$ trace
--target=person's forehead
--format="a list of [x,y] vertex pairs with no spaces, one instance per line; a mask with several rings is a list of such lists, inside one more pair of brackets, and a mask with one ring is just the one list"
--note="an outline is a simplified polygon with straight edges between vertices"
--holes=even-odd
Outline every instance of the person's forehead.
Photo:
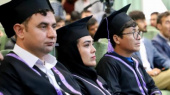
[[162,21],[166,21],[170,20],[170,14],[169,16],[165,16],[161,18]]
[[45,13],[47,14],[46,15],[40,14],[42,13],[36,13],[34,14],[29,18],[33,19],[35,19],[40,18],[38,19],[43,18],[49,18],[50,19],[51,18],[55,20],[55,16],[54,16],[53,12],[49,11]]

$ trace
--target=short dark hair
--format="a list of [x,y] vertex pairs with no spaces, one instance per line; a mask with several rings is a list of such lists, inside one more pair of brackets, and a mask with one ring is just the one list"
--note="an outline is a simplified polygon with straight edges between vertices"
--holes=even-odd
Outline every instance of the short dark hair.
[[[48,14],[46,13],[50,11],[53,12],[53,14],[55,13],[51,10],[47,9],[42,9],[44,10],[39,10],[33,14],[35,14],[40,13],[41,15],[46,16]],[[31,16],[27,18],[23,23],[25,26],[27,30],[27,25],[31,17]]]
[[72,11],[70,15],[71,16],[71,20],[75,21],[80,19],[81,17],[80,18],[80,13],[76,11]]
[[134,11],[131,11],[129,14],[129,15],[132,19],[136,21],[137,20],[141,19],[145,19],[145,16],[143,12],[141,11],[136,11],[138,10]]
[[166,17],[170,15],[170,12],[169,11],[165,11],[167,12],[164,12],[158,15],[157,22],[157,23],[161,24],[162,23],[161,19],[164,17]]
[[56,23],[57,22],[59,22],[64,21],[64,22],[66,21],[59,16],[55,16]]
[[[130,20],[126,23],[124,25],[120,30],[120,32],[118,32],[115,34],[114,35],[116,35],[122,38],[123,38],[122,33],[123,35],[123,31],[127,28],[132,27],[136,27],[137,25],[137,23],[133,20],[132,19]],[[112,35],[110,35],[111,40],[110,38],[110,40],[112,44],[113,47],[117,46],[116,45],[116,44],[113,39],[112,37],[114,36]]]
[[96,22],[97,24],[97,20],[95,18],[91,18],[87,23],[87,29],[89,29],[89,27],[95,24]]
[[152,12],[151,15],[159,15],[159,13],[157,12]]

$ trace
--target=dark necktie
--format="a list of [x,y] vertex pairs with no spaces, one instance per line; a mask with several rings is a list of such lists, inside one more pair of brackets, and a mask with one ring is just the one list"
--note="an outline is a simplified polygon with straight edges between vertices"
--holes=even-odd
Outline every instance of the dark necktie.
[[[46,74],[42,71],[35,65],[32,67],[39,72],[43,78],[49,82],[50,82],[48,77],[47,74]],[[63,95],[63,92],[61,90],[57,89],[56,90],[57,94],[59,95]]]
[[36,66],[34,64],[33,68],[39,72],[43,78],[49,82],[50,82],[48,77],[47,74],[46,74],[42,71]]

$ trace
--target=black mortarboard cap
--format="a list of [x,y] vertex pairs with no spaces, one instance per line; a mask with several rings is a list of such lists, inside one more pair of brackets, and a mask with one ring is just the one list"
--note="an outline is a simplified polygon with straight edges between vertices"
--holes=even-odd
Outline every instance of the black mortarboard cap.
[[56,29],[57,33],[57,44],[58,42],[60,47],[61,45],[69,43],[74,41],[77,40],[82,37],[90,35],[89,34],[89,32],[87,28],[87,23],[92,16],[87,16],[89,17],[86,17],[72,23],[60,28],[57,30]]
[[94,41],[96,41],[101,38],[108,38],[109,40],[109,33],[113,35],[119,32],[120,32],[121,29],[124,25],[126,23],[130,20],[132,19],[126,14],[126,13],[128,9],[130,6],[130,4],[127,5],[119,10],[118,11],[114,11],[111,15],[103,19],[98,28],[98,30],[97,30],[95,35],[94,36]]
[[44,9],[48,9],[53,11],[53,10],[50,4],[49,0],[13,0],[9,2],[0,6],[0,11],[2,14],[0,16],[0,21],[8,37],[11,37],[16,34],[15,33],[13,29],[14,24],[18,23],[22,23],[23,22],[29,17],[33,14],[37,12],[39,10]]

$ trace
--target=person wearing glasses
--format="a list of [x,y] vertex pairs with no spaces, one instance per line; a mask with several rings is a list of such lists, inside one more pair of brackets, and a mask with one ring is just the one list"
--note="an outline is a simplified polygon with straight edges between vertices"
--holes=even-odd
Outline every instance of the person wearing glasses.
[[[160,53],[157,50],[152,43],[151,40],[145,39],[147,38],[142,37],[141,42],[141,44],[139,52],[135,52],[135,53],[142,61],[142,63],[146,71],[153,79],[157,87],[162,90],[167,89],[165,90],[170,90],[170,69],[169,71],[170,65],[170,60],[166,58]],[[133,11],[129,13],[129,16],[133,19],[134,19],[137,24],[138,24],[139,28],[139,30],[143,32],[144,33],[148,31],[146,31],[146,27],[145,14],[144,16],[143,12],[139,11]]]
[[[108,85],[111,89],[112,90],[114,95],[162,95],[159,89],[156,87],[154,82],[151,77],[147,74],[145,70],[141,64],[141,60],[137,57],[132,54],[140,49],[140,41],[142,34],[134,20],[131,19],[126,13],[130,5],[130,4],[121,9],[112,13],[112,14],[104,19],[100,25],[94,37],[94,41],[96,41],[100,38],[108,38],[108,50],[107,52],[102,58],[99,62],[96,68],[97,72],[100,76],[104,78]],[[113,45],[114,49],[111,47]]]

